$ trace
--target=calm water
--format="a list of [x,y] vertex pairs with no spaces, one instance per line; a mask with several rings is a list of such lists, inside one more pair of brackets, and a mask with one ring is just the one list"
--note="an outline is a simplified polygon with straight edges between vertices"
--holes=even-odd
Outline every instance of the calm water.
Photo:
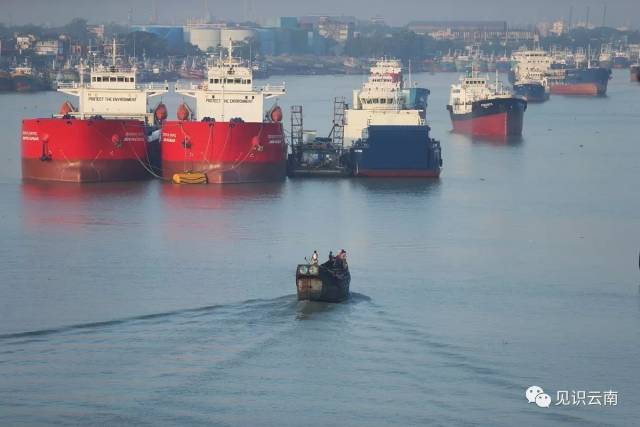
[[[19,119],[51,114],[65,98],[58,94],[0,95],[0,425],[135,425],[308,426],[522,425],[635,426],[640,415],[640,309],[638,259],[640,244],[640,200],[639,85],[630,84],[627,71],[616,72],[606,99],[553,98],[549,103],[528,106],[523,141],[507,144],[476,141],[449,134],[450,124],[445,107],[454,74],[413,76],[432,90],[429,111],[434,136],[442,141],[445,165],[441,180],[292,180],[279,184],[181,187],[154,182],[97,185],[23,184],[19,178]],[[354,298],[348,303],[335,305],[300,303],[295,298],[294,265],[316,248],[322,253],[345,247],[349,252]],[[363,77],[287,77],[288,94],[282,106],[304,103],[306,127],[329,132],[333,95],[350,96]],[[555,399],[556,390],[617,390],[618,407],[539,407],[526,403],[524,389],[538,384]],[[173,117],[179,97],[164,97]]]

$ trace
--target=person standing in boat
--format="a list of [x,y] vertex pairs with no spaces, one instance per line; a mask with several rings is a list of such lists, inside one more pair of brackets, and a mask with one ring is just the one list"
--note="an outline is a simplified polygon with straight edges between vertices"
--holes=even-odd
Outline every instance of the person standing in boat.
[[313,254],[311,258],[311,264],[317,265],[318,263],[318,255],[317,250],[314,250]]

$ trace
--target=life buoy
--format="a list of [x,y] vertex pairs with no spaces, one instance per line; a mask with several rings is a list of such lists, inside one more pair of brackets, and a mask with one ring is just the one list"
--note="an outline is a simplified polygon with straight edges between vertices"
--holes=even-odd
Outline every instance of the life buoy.
[[278,123],[282,121],[283,117],[282,109],[278,106],[277,105],[272,108],[269,116],[270,116],[271,121]]

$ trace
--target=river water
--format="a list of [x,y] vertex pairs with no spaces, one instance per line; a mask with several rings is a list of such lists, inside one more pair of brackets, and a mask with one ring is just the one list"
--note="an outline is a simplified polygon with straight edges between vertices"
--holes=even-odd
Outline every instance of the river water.
[[[57,93],[0,96],[0,425],[49,425],[392,426],[636,425],[640,412],[640,308],[638,260],[640,245],[640,200],[639,85],[630,84],[627,71],[615,72],[606,98],[552,98],[549,102],[527,108],[523,140],[506,144],[452,135],[445,105],[456,74],[416,74],[413,80],[430,88],[429,122],[443,147],[444,167],[440,180],[291,180],[275,184],[212,186],[177,186],[156,182],[81,185],[21,183],[20,178],[19,129],[21,118],[50,115],[65,98]],[[323,254],[343,248],[348,250],[354,296],[345,304],[300,303],[295,298],[294,266],[316,248]],[[304,104],[305,127],[329,133],[334,95],[349,98],[363,76],[286,77],[288,92],[281,105]],[[556,405],[557,391],[617,391],[617,405]],[[531,385],[541,386],[554,402],[548,409],[527,403],[524,390]],[[164,97],[172,117],[181,98],[170,94]]]

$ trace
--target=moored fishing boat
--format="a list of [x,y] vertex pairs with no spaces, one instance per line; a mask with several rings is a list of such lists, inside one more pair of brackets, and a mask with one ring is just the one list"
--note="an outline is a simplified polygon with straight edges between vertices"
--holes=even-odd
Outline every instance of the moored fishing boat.
[[196,99],[196,116],[186,104],[181,104],[178,109],[178,120],[164,122],[161,136],[163,176],[169,180],[184,173],[204,174],[208,183],[240,183],[284,180],[286,173],[286,159],[287,151],[282,124],[282,111],[277,104],[272,105],[265,114],[264,107],[265,101],[285,94],[285,86],[268,86],[254,90],[252,69],[233,58],[231,41],[229,41],[228,57],[220,60],[208,69],[207,79],[200,84],[176,85],[176,92]]

